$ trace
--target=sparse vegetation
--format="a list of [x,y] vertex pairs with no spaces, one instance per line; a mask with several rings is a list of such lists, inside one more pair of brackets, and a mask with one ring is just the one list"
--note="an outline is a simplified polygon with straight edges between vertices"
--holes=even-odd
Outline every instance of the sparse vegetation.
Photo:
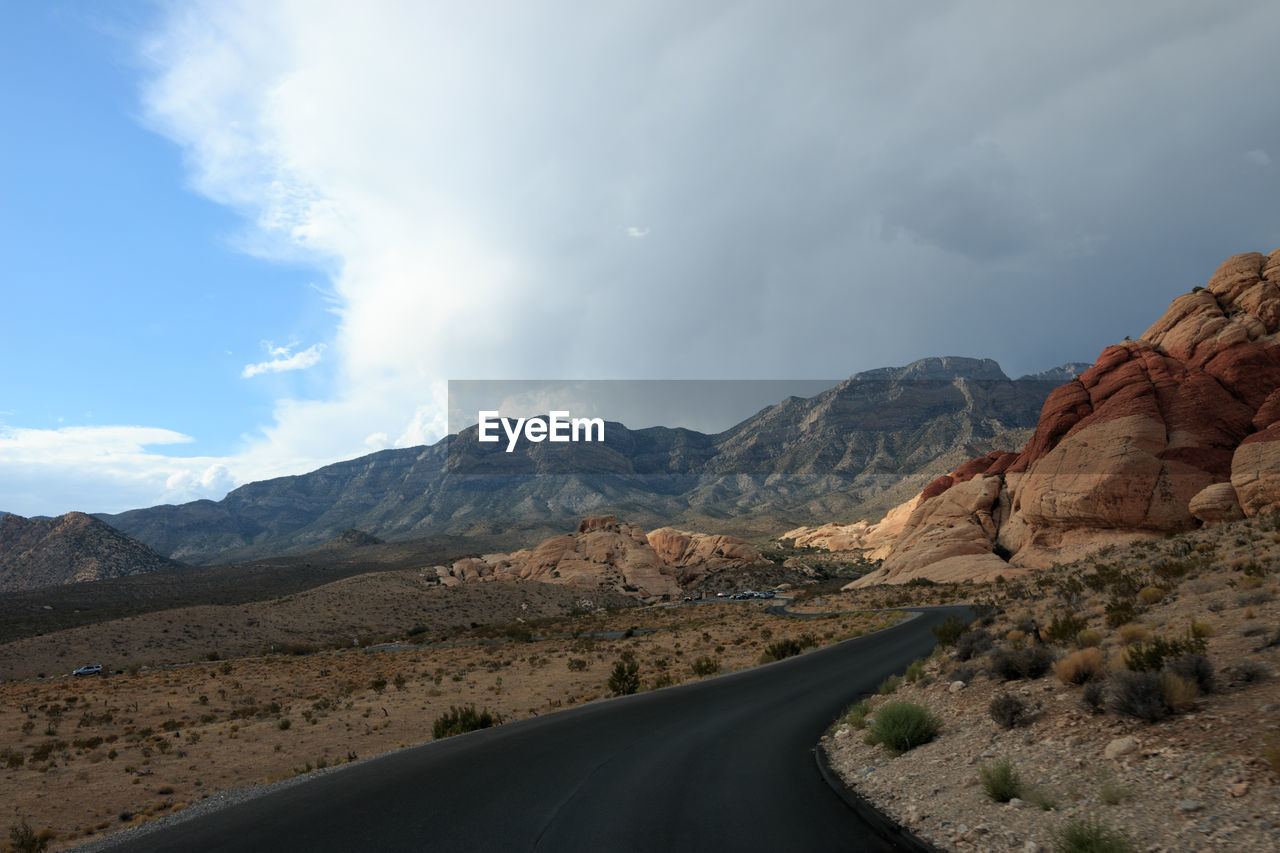
[[1005,729],[1011,729],[1020,723],[1024,718],[1027,712],[1026,703],[1018,697],[1008,694],[999,694],[991,700],[988,710],[992,719]]
[[634,694],[640,689],[641,681],[639,673],[639,665],[634,657],[624,657],[616,661],[607,683],[614,696],[620,696]]
[[1055,673],[1064,684],[1081,685],[1104,672],[1105,668],[1105,658],[1102,652],[1095,647],[1087,647],[1071,654],[1055,663],[1054,668]]
[[1004,759],[989,765],[979,765],[979,777],[982,785],[988,797],[995,802],[1005,803],[1012,799],[1022,797],[1022,782],[1020,776],[1009,759]]
[[432,735],[436,740],[493,726],[500,724],[501,719],[486,710],[478,712],[473,704],[462,707],[451,706],[450,710],[436,719],[433,724]]
[[941,720],[922,705],[906,701],[891,701],[880,707],[873,718],[866,737],[867,742],[874,745],[883,745],[890,755],[896,756],[933,740],[941,730]]
[[1132,853],[1135,849],[1129,839],[1122,833],[1113,829],[1094,817],[1069,821],[1054,837],[1056,853]]
[[945,622],[930,629],[941,647],[947,648],[955,645],[962,635],[970,630],[970,625],[950,615]]

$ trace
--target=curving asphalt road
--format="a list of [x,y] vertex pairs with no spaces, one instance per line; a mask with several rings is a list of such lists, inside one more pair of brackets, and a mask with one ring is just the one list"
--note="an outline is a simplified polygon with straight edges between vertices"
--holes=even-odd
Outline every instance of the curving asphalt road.
[[892,850],[820,778],[812,747],[844,707],[935,646],[930,628],[953,614],[967,616],[967,607],[929,608],[899,626],[763,667],[687,685],[600,702],[423,745],[338,768],[184,820],[122,834],[108,841],[107,850],[123,851],[513,851],[602,853],[606,851],[867,851]]

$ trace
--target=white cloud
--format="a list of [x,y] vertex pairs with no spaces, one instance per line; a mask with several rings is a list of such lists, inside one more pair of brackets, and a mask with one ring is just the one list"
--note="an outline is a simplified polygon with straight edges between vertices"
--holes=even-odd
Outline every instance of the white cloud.
[[153,446],[191,443],[192,437],[170,430],[135,426],[79,426],[54,429],[11,428],[0,426],[0,507],[26,515],[41,514],[55,515],[74,509],[86,511],[115,511],[162,502],[180,502],[224,493],[241,481],[225,460],[213,457],[180,457],[161,455],[149,449]]
[[[1243,2],[1225,10],[1194,2],[1147,4],[943,4],[923,15],[906,4],[813,3],[801,14],[782,4],[644,2],[581,3],[432,4],[400,0],[200,0],[170,5],[145,47],[144,111],[149,124],[181,147],[194,188],[244,218],[237,245],[254,254],[316,263],[337,326],[323,336],[325,368],[298,379],[315,399],[279,398],[270,419],[227,458],[179,464],[140,445],[126,482],[155,483],[155,493],[302,471],[378,447],[434,441],[445,432],[444,379],[826,376],[949,353],[997,357],[1011,373],[1090,355],[1148,322],[1178,288],[1190,288],[1233,252],[1258,249],[1280,229],[1266,186],[1235,155],[1264,167],[1271,158],[1256,145],[1280,132],[1280,110],[1236,96],[1245,80],[1265,79],[1280,6]],[[323,349],[284,347],[242,370],[245,377],[315,366]],[[1205,64],[1195,58],[1221,54],[1237,61]]]
[[300,370],[310,368],[319,362],[325,345],[321,343],[315,344],[305,350],[296,353],[292,352],[292,345],[277,348],[270,342],[264,341],[263,346],[272,357],[272,360],[246,365],[242,371],[242,378],[249,378],[264,373]]

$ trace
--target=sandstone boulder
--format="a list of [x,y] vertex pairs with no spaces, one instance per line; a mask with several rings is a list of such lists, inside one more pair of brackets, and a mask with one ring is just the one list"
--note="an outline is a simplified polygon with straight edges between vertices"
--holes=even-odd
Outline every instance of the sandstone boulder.
[[1190,499],[1189,509],[1195,517],[1206,524],[1216,524],[1238,520],[1244,517],[1235,489],[1231,483],[1216,483],[1206,487]]

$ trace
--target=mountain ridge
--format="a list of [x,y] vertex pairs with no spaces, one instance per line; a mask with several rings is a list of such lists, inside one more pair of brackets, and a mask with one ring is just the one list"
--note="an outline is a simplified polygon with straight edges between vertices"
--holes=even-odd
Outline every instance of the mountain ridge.
[[194,563],[226,562],[294,552],[317,546],[351,527],[384,539],[400,540],[497,524],[533,524],[551,528],[586,516],[614,513],[652,527],[675,523],[691,528],[708,527],[736,535],[757,534],[836,513],[882,513],[931,479],[996,444],[1025,440],[1055,382],[1009,379],[992,360],[944,357],[856,374],[814,397],[784,399],[714,436],[683,428],[651,427],[636,430],[608,421],[605,442],[596,444],[523,444],[509,454],[502,445],[480,445],[474,426],[429,446],[384,450],[302,474],[245,484],[218,501],[204,500],[95,516],[168,556]]

